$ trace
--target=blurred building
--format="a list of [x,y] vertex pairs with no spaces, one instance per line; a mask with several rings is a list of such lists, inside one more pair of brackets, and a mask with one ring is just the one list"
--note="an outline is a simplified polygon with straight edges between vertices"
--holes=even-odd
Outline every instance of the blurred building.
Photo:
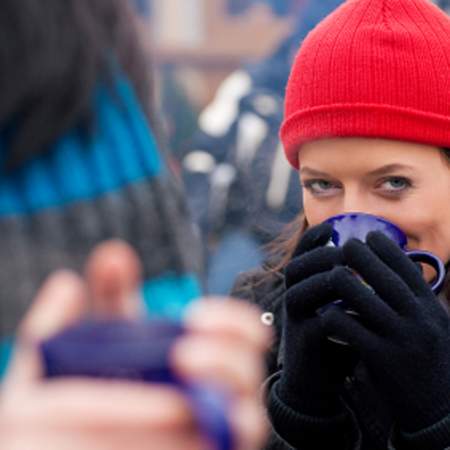
[[[174,75],[179,81],[196,108],[200,110],[211,101],[217,88],[228,74],[246,62],[260,59],[270,54],[290,32],[301,15],[299,11],[309,2],[318,0],[134,0],[139,10],[147,20],[144,36],[160,67],[168,68],[175,71]],[[444,9],[450,8],[450,0],[432,0]]]
[[[155,62],[160,66],[171,67],[177,70],[177,77],[198,108],[203,108],[213,97],[218,86],[229,73],[248,61],[260,59],[273,51],[282,39],[288,35],[293,25],[293,20],[290,16],[279,15],[266,0],[138,0],[139,7],[148,13],[148,26],[146,32],[146,40],[155,56]],[[290,5],[292,0],[281,0],[280,6],[283,2]]]

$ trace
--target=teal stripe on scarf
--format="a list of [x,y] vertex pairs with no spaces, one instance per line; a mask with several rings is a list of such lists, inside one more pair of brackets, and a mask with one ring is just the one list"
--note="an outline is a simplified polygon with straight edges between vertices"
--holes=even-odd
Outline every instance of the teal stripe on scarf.
[[95,96],[96,119],[93,135],[89,137],[76,130],[66,134],[53,146],[49,153],[33,160],[13,174],[0,176],[0,216],[33,213],[44,209],[64,206],[75,202],[93,199],[121,188],[128,184],[158,176],[165,176],[165,168],[158,149],[157,143],[131,85],[126,79],[118,79],[113,92],[102,86],[97,89]]
[[144,283],[142,291],[144,303],[148,314],[152,317],[159,317],[180,320],[183,316],[186,307],[201,295],[200,285],[196,276],[192,275],[177,276],[172,274],[167,274],[160,277],[152,279]]
[[4,375],[5,373],[9,362],[12,355],[13,347],[13,340],[11,339],[7,339],[0,342],[0,380]]

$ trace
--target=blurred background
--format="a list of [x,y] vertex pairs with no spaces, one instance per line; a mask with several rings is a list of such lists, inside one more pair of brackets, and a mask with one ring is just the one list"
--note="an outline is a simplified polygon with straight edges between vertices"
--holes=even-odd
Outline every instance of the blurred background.
[[[266,257],[266,245],[301,210],[301,198],[296,175],[285,162],[278,138],[278,130],[282,117],[284,88],[293,56],[307,33],[324,17],[341,4],[344,0],[133,0],[138,13],[143,41],[156,68],[157,105],[162,119],[161,125],[174,169],[184,184],[192,215],[202,236],[204,248],[206,290],[213,294],[227,294],[238,273],[260,265]],[[450,0],[436,0],[437,5],[449,12]]]

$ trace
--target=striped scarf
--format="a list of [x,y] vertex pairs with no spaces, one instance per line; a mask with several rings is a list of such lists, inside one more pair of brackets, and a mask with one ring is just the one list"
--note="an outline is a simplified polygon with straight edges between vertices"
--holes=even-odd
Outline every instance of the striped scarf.
[[[165,317],[178,318],[184,306],[199,294],[198,274],[200,269],[199,247],[180,191],[157,145],[142,109],[129,82],[119,77],[111,87],[99,86],[94,95],[95,124],[90,138],[80,129],[73,129],[57,141],[45,155],[37,157],[13,172],[0,175],[0,376],[6,367],[11,351],[16,327],[44,279],[55,269],[63,267],[80,271],[89,253],[96,244],[108,238],[119,238],[128,242],[136,249],[143,263],[144,282],[142,287],[143,299],[148,310]],[[0,155],[4,146],[0,140]]]

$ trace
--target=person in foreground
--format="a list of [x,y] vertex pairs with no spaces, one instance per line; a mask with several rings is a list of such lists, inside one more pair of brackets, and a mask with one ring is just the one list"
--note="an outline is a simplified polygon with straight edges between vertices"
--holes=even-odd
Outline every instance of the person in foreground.
[[[138,317],[140,308],[136,291],[139,286],[142,267],[135,251],[123,241],[114,240],[101,243],[88,258],[84,277],[72,271],[60,270],[53,273],[42,286],[19,329],[15,353],[0,390],[0,440],[2,450],[28,450],[32,449],[63,450],[107,450],[122,449],[195,450],[211,448],[200,433],[187,400],[175,387],[120,381],[105,381],[74,378],[47,381],[42,378],[43,369],[38,350],[39,343],[80,320],[90,311],[97,317],[134,319]],[[268,344],[269,336],[262,326],[258,326],[258,316],[253,308],[244,308],[236,301],[218,302],[213,299],[205,299],[190,308],[184,322],[189,332],[174,345],[170,358],[177,372],[183,379],[213,382],[226,387],[235,399],[230,404],[229,416],[236,441],[236,449],[258,449],[265,438],[265,423],[260,410],[257,392],[262,370],[259,362],[260,356]]]
[[[181,193],[165,156],[154,137],[155,118],[150,106],[151,90],[146,80],[148,66],[140,48],[129,2],[118,0],[4,0],[0,6],[0,27],[3,45],[0,55],[0,267],[0,379],[0,438],[1,450],[107,450],[121,449],[196,450],[214,447],[200,431],[189,401],[176,386],[83,378],[46,379],[40,343],[88,316],[105,319],[137,319],[151,315],[180,319],[185,305],[200,294],[195,283],[200,269],[197,242]],[[258,449],[265,433],[265,420],[257,393],[263,376],[263,352],[269,337],[254,309],[228,298],[224,301],[196,302],[183,319],[186,332],[175,343],[169,354],[172,370],[186,383],[212,384],[230,394],[226,412],[237,449]]]
[[[274,256],[259,271],[241,275],[232,293],[256,303],[266,310],[265,320],[272,318],[278,338],[268,358],[270,377],[265,383],[267,408],[273,428],[267,449],[400,450],[442,450],[450,448],[450,348],[449,283],[437,297],[429,287],[435,273],[412,262],[395,243],[380,233],[369,233],[365,243],[353,238],[340,249],[328,246],[333,228],[323,221],[335,215],[357,211],[383,217],[401,228],[407,235],[409,248],[431,251],[447,265],[450,260],[450,19],[428,0],[348,0],[313,30],[304,41],[295,60],[286,91],[285,118],[280,132],[287,158],[298,171],[303,190],[303,212],[274,246]],[[359,315],[349,315],[342,307],[321,308],[339,299]],[[329,337],[337,337],[350,345],[337,345]]]

